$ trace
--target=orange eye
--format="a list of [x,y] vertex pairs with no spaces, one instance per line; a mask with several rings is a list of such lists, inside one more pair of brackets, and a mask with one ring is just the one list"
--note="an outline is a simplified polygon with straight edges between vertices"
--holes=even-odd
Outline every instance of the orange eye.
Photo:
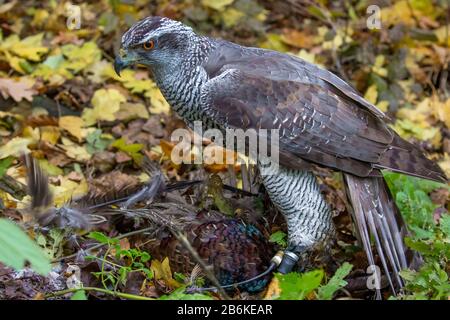
[[146,50],[150,50],[154,48],[154,41],[152,40],[150,40],[144,43],[143,44],[143,48]]

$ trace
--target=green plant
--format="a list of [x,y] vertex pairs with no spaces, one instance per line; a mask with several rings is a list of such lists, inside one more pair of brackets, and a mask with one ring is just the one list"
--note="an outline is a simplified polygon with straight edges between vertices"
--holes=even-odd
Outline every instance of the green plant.
[[406,282],[406,290],[398,299],[447,299],[450,295],[449,272],[448,262],[450,257],[450,215],[444,208],[440,208],[432,202],[429,193],[440,188],[449,188],[447,185],[395,173],[387,172],[384,174],[389,187],[404,218],[411,232],[409,237],[405,239],[405,243],[411,248],[419,252],[423,257],[424,263],[418,271],[404,270],[400,273]]
[[344,287],[347,283],[344,279],[352,269],[352,265],[348,263],[344,263],[335,273],[333,277],[325,284],[321,285],[325,276],[324,270],[315,270],[303,273],[292,272],[287,274],[276,274],[276,277],[279,283],[279,287],[281,292],[278,298],[280,300],[303,300],[309,298],[315,298],[325,300],[330,300],[338,290]]
[[25,263],[27,261],[31,264],[31,268],[39,274],[46,275],[51,269],[50,262],[39,246],[29,238],[27,234],[18,226],[13,222],[6,219],[0,219],[0,261],[9,266],[17,270],[23,268]]
[[[96,240],[99,242],[107,245],[107,249],[102,258],[94,256],[88,256],[89,259],[96,259],[102,261],[101,267],[101,271],[92,273],[93,275],[101,279],[103,286],[107,289],[111,284],[116,291],[119,284],[125,285],[129,274],[133,272],[139,272],[145,275],[146,279],[153,279],[153,272],[145,265],[152,257],[146,252],[136,248],[122,249],[118,239],[108,237],[102,233],[98,232],[91,232],[88,237]],[[107,260],[112,253],[116,261]],[[104,266],[108,265],[112,266],[111,270],[106,270]]]
[[91,154],[93,154],[97,152],[103,151],[111,144],[112,140],[110,139],[105,138],[104,135],[100,129],[96,129],[88,134],[86,138],[87,144],[87,151]]
[[287,235],[285,232],[278,230],[280,231],[277,231],[272,234],[271,235],[269,239],[270,242],[278,244],[280,247],[285,248],[287,245],[287,241],[286,239]]
[[164,295],[159,298],[159,300],[210,300],[214,299],[210,296],[205,294],[198,293],[190,294],[185,293],[185,291],[186,287],[184,286],[175,290],[169,294],[168,295]]

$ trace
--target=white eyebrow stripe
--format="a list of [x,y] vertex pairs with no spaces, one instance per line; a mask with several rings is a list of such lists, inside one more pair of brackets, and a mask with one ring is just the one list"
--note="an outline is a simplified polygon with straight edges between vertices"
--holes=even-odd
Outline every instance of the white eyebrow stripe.
[[162,35],[162,34],[170,32],[176,29],[180,32],[192,31],[192,28],[188,27],[177,21],[166,19],[168,18],[163,18],[157,28],[152,30],[147,30],[150,28],[149,24],[151,24],[151,18],[147,18],[134,25],[123,35],[122,40],[122,46],[127,47],[127,46],[140,44],[145,42],[152,38],[156,38]]

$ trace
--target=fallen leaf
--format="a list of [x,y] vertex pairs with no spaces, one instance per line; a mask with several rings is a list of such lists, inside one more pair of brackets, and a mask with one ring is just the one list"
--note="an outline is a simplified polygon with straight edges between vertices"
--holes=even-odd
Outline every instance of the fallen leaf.
[[67,131],[73,136],[78,139],[80,143],[84,137],[84,130],[83,132],[84,123],[83,119],[79,117],[73,116],[64,116],[59,118],[59,126],[63,129]]
[[120,110],[120,104],[126,101],[126,99],[118,90],[114,89],[100,89],[95,92],[91,102],[94,108],[85,108],[83,111],[82,118],[84,121],[86,126],[90,126],[94,124],[98,121],[115,121],[115,113]]
[[76,144],[69,139],[65,137],[61,137],[62,144],[58,145],[60,147],[65,150],[66,154],[68,157],[78,161],[83,162],[88,161],[92,156],[87,150],[86,148],[77,144]]
[[33,97],[37,92],[33,88],[34,82],[31,78],[21,77],[17,81],[12,79],[6,78],[0,78],[0,91],[4,99],[10,97],[17,102],[20,102],[23,98],[31,102]]
[[132,120],[138,118],[148,119],[149,118],[149,114],[147,109],[144,104],[138,103],[124,103],[120,105],[120,110],[115,113],[115,116],[117,120],[122,120],[127,121]]
[[235,1],[233,0],[202,0],[202,4],[207,7],[220,11],[224,9],[227,6],[233,3]]
[[56,144],[58,141],[60,137],[60,130],[58,127],[52,126],[41,126],[43,127],[39,127],[40,133],[40,140],[49,142],[51,144]]
[[17,157],[23,154],[29,153],[30,151],[27,146],[34,142],[34,140],[30,138],[16,137],[15,137],[2,146],[0,146],[0,159],[2,159],[11,156]]

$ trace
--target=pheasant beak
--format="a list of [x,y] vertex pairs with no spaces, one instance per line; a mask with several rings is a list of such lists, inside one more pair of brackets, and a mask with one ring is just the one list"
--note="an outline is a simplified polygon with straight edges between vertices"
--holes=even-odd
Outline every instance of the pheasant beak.
[[114,69],[117,75],[120,76],[120,72],[129,65],[133,64],[134,62],[132,55],[127,52],[126,50],[121,48],[118,56],[116,56],[114,63]]

